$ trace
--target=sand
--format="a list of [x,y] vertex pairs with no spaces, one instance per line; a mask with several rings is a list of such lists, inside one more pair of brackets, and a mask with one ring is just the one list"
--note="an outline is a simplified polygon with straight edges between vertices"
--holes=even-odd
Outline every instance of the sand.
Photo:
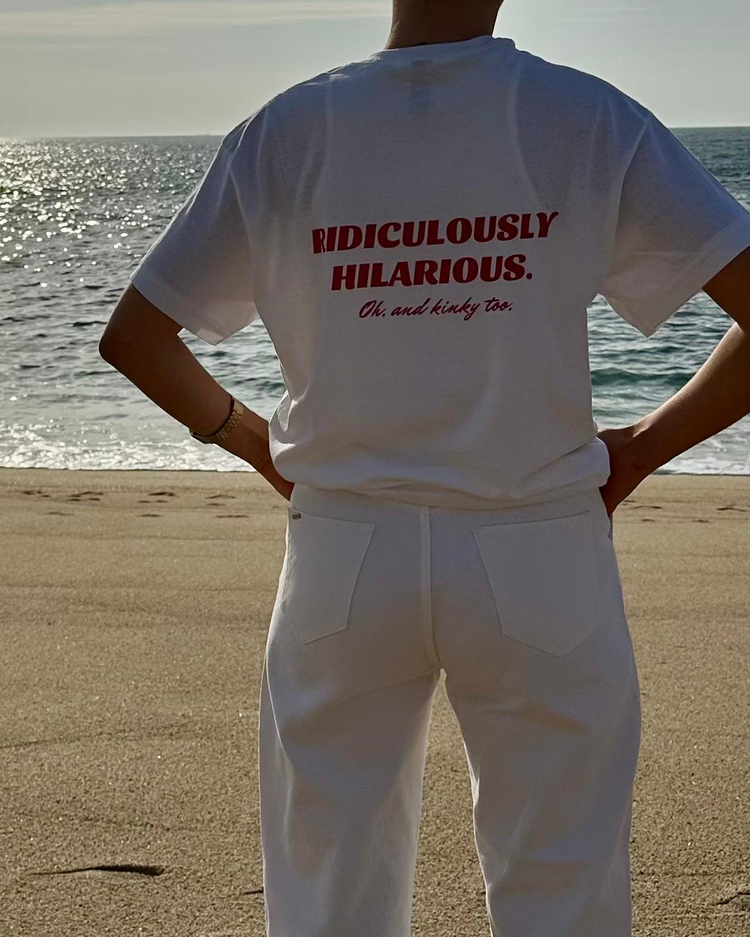
[[[257,704],[264,643],[284,551],[285,502],[264,480],[249,472],[86,471],[2,469],[0,475],[2,654],[0,666],[0,855],[0,935],[35,937],[264,937],[258,816],[256,736]],[[747,934],[750,917],[748,689],[750,478],[652,475],[615,514],[615,542],[643,690],[643,739],[636,788],[632,850],[636,937],[739,937]],[[426,774],[413,925],[414,937],[485,937],[489,932],[471,825],[470,787],[460,735],[441,680],[436,694]],[[139,871],[73,871],[119,864]]]

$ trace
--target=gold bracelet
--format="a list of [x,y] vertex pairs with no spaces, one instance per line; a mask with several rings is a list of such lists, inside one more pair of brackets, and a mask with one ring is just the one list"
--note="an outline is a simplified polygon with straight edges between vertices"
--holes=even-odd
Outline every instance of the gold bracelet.
[[217,444],[227,439],[240,421],[244,412],[244,406],[230,394],[232,402],[232,408],[229,416],[225,422],[215,433],[207,436],[201,435],[192,430],[190,431],[190,435],[197,440],[203,443],[210,443]]

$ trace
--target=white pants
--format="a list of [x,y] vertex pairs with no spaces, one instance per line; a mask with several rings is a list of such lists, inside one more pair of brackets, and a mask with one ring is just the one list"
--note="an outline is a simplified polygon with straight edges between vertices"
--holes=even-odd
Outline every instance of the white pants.
[[472,785],[475,841],[486,888],[486,904],[493,937],[631,937],[631,902],[629,850],[633,785],[640,741],[640,692],[609,519],[598,489],[543,503],[489,511],[437,509],[348,492],[295,486],[288,511],[286,551],[268,635],[260,695],[259,734],[260,812],[267,937],[409,937],[427,740],[434,691],[442,668],[446,692],[461,727]]

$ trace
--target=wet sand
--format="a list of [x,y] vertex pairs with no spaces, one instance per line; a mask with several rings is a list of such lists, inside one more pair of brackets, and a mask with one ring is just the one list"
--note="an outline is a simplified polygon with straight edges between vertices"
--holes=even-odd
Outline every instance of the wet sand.
[[[283,557],[286,501],[254,473],[0,469],[0,576],[3,653],[0,659],[0,855],[0,935],[31,937],[264,937],[256,759],[257,702],[265,638]],[[748,657],[750,605],[750,478],[721,476],[651,476],[614,514],[615,543],[640,674],[644,735],[635,795],[632,853],[636,937],[746,937],[750,923],[750,777]],[[436,695],[427,764],[413,924],[413,937],[485,937],[489,932],[471,825],[471,793],[460,734],[440,681]]]

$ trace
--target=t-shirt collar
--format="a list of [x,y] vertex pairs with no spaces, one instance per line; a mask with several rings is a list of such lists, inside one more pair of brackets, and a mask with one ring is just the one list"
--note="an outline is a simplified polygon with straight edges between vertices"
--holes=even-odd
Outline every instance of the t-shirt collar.
[[372,53],[366,60],[371,61],[377,60],[389,62],[409,61],[415,59],[441,60],[458,58],[499,44],[512,42],[512,40],[495,37],[491,34],[482,34],[466,40],[425,44],[385,49]]

